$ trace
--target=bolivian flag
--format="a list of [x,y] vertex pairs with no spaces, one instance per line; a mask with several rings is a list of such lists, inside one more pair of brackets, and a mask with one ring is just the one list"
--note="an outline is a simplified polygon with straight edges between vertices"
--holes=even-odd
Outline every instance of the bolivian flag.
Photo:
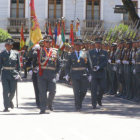
[[24,36],[23,31],[23,24],[21,27],[20,40],[20,50],[22,50],[25,44]]
[[34,4],[34,0],[31,0],[30,4],[31,14],[31,23],[30,36],[29,49],[27,50],[29,50],[35,46],[35,44],[37,44],[42,38],[42,36],[38,21],[36,16]]

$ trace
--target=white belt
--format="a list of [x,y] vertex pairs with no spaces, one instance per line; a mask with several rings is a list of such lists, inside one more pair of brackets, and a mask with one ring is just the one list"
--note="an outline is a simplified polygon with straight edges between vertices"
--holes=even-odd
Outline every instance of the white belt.
[[86,68],[84,67],[80,67],[78,68],[72,68],[72,70],[77,71],[86,70]]
[[15,70],[15,67],[3,67],[4,70]]
[[56,70],[56,68],[54,67],[40,67],[43,69],[52,70]]

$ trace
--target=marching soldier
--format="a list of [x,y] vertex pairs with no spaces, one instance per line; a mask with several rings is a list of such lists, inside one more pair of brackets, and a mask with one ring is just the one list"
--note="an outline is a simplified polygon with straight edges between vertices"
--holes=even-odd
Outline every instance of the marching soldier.
[[[97,40],[96,38],[95,45],[96,48],[94,49],[89,51],[88,57],[90,65],[90,73],[92,77],[91,86],[91,91],[92,103],[93,109],[96,109],[97,103],[97,101],[99,105],[102,106],[102,102],[101,102],[105,89],[105,67],[107,66],[108,56],[107,52],[103,50],[102,49],[101,41],[99,38]],[[97,96],[98,87],[99,89],[99,93]]]
[[8,108],[14,108],[14,105],[12,101],[15,95],[15,93],[17,86],[17,81],[20,77],[19,73],[20,67],[19,56],[18,52],[17,52],[13,50],[12,51],[14,41],[11,39],[7,39],[5,45],[6,51],[5,49],[2,53],[1,51],[0,58],[0,73],[2,73],[2,77],[1,75],[2,81],[3,91],[4,107],[4,112],[9,112]]
[[66,79],[68,82],[69,78],[71,78],[75,101],[75,107],[76,111],[80,111],[82,107],[82,102],[87,91],[88,75],[87,67],[88,69],[87,54],[83,51],[81,50],[82,42],[82,40],[81,39],[77,39],[75,40],[74,41],[74,53],[73,51],[69,57],[66,67]]
[[[59,80],[59,75],[60,63],[57,57],[57,51],[53,49],[51,45],[52,39],[52,37],[50,36],[46,36],[42,39],[44,39],[44,47],[41,48],[38,56],[39,62],[39,66],[38,83],[39,89],[40,107],[40,114],[44,114],[46,109],[46,106],[48,106],[48,109],[52,111],[53,111],[53,107],[52,106],[53,102],[56,92],[56,81]],[[48,98],[47,96],[46,92],[49,92]]]
[[31,52],[29,58],[30,56],[29,60],[31,61],[31,66],[29,72],[30,75],[32,75],[33,86],[34,88],[35,96],[36,104],[39,109],[40,105],[39,94],[38,79],[38,74],[39,70],[38,61],[38,52],[40,48],[41,45],[41,47],[45,45],[43,45],[43,41],[42,39],[39,43],[39,46],[38,44],[34,46]]

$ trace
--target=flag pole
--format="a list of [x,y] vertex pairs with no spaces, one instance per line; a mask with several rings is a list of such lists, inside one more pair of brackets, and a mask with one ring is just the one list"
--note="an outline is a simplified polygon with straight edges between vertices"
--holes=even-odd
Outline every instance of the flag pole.
[[31,0],[29,0],[29,2],[28,7],[29,5],[28,9],[29,8],[28,12],[29,16],[29,42],[30,40],[30,26],[31,22],[30,11],[30,4]]

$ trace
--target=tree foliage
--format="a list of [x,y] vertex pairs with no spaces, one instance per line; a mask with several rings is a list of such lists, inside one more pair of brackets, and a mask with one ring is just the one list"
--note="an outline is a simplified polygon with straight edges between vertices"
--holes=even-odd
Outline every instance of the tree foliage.
[[0,42],[4,42],[7,38],[11,38],[11,35],[6,31],[0,28]]

